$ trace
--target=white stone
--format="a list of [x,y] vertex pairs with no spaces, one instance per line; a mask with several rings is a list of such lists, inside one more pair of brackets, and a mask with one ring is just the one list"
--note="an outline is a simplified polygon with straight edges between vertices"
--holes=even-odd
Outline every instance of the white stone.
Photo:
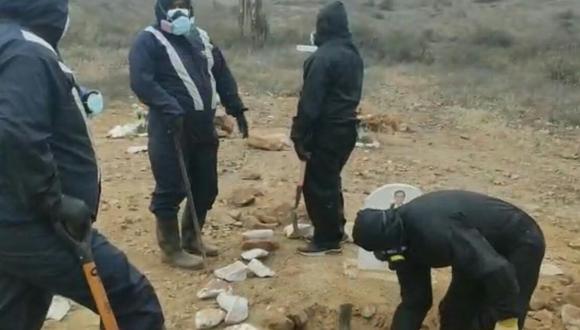
[[274,231],[270,229],[267,229],[263,230],[253,230],[245,232],[242,235],[245,240],[263,240],[272,239],[274,236]]
[[284,235],[288,238],[308,238],[313,236],[314,234],[314,228],[313,226],[309,224],[299,223],[298,226],[298,234],[294,235],[294,228],[292,224],[289,225],[284,228]]
[[226,282],[220,279],[214,279],[209,282],[205,287],[198,291],[197,296],[200,299],[210,299],[215,298],[221,293],[231,293],[233,290],[232,286]]
[[148,151],[148,146],[132,146],[127,149],[127,153],[132,154],[144,153]]
[[225,324],[235,324],[240,323],[244,321],[248,318],[249,314],[249,307],[248,300],[245,298],[225,293],[221,293],[217,298],[217,302],[221,308],[227,311],[227,314],[225,318]]
[[196,329],[209,329],[213,328],[217,326],[225,319],[226,313],[219,309],[204,309],[196,313],[195,319]]
[[59,322],[63,320],[70,310],[71,309],[71,305],[68,299],[60,296],[54,296],[46,317],[46,319],[54,320]]
[[259,330],[258,328],[252,325],[245,323],[241,324],[227,327],[223,330]]
[[553,264],[549,263],[543,263],[540,270],[540,275],[545,276],[554,276],[563,275],[564,273],[561,268]]
[[261,278],[264,278],[271,277],[275,276],[275,272],[270,269],[257,259],[253,259],[247,266],[249,270],[257,276]]
[[250,261],[254,259],[260,259],[269,256],[269,252],[263,249],[253,249],[243,252],[241,255],[242,259],[247,260],[245,261]]
[[215,270],[214,273],[215,276],[223,280],[230,282],[240,282],[246,280],[247,276],[247,268],[245,264],[241,261],[237,261],[237,262],[222,268]]

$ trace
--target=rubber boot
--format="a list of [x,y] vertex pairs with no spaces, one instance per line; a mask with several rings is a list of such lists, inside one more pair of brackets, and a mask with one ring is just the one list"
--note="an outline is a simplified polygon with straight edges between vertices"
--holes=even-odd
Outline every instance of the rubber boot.
[[[195,228],[194,230],[193,220],[190,215],[191,213],[188,206],[184,211],[181,220],[182,239],[181,241],[183,250],[195,255],[201,255],[201,250],[195,234]],[[219,253],[218,252],[218,248],[207,242],[204,242],[206,256],[211,257],[217,257]],[[201,230],[202,227],[205,222],[205,214],[203,218],[199,218]]]
[[180,244],[179,231],[177,219],[171,221],[157,219],[157,237],[160,248],[162,252],[162,262],[170,265],[176,267],[191,270],[198,270],[203,268],[203,261],[200,257],[187,253],[181,249]]

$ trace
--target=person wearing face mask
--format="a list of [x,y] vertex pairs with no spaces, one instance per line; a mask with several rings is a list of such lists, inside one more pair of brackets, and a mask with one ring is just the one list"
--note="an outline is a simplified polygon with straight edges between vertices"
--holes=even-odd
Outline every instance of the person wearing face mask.
[[[216,109],[220,102],[224,105],[226,112],[236,118],[243,137],[248,137],[248,124],[244,114],[247,109],[239,97],[237,85],[221,51],[211,40],[205,31],[196,26],[191,0],[158,0],[155,6],[157,23],[147,28],[139,34],[131,50],[129,58],[130,65],[131,87],[140,100],[149,107],[149,152],[151,165],[156,184],[150,208],[156,217],[158,242],[162,252],[162,261],[171,265],[188,269],[202,268],[202,260],[199,256],[201,242],[197,242],[189,209],[185,210],[182,220],[181,237],[179,236],[178,213],[180,203],[186,198],[173,137],[177,135],[187,164],[195,206],[200,225],[204,225],[207,213],[212,207],[218,192],[217,163],[218,137],[213,123]],[[205,242],[204,246],[207,256],[218,256],[217,248]]]
[[314,237],[311,243],[297,250],[301,255],[316,256],[338,253],[342,250],[341,243],[344,239],[344,228],[345,222],[341,177],[341,172],[355,146],[357,135],[357,119],[356,110],[361,99],[364,72],[363,61],[357,48],[353,43],[349,28],[347,14],[342,2],[338,1],[326,6],[319,12],[316,25],[316,32],[311,37],[313,42],[318,48],[304,63],[303,84],[297,114],[294,118],[291,133],[297,155],[301,161],[306,162],[306,171],[304,181],[304,198],[308,213],[315,229]]
[[391,269],[397,272],[402,300],[395,313],[390,330],[418,330],[422,328],[422,323],[432,304],[431,268],[451,267],[452,277],[448,291],[439,306],[440,330],[522,330],[532,295],[536,287],[545,250],[545,243],[542,231],[533,218],[512,204],[486,195],[465,191],[452,190],[429,193],[415,199],[399,207],[388,210],[365,209],[359,212],[353,230],[354,243],[367,250],[373,252],[377,259],[388,262]]
[[91,226],[96,219],[100,195],[100,176],[95,153],[86,121],[87,111],[96,111],[102,108],[100,101],[91,96],[96,92],[83,93],[69,68],[63,62],[57,47],[68,21],[68,0],[0,0],[0,330],[26,330],[41,329],[53,295],[62,295],[96,312],[96,307],[81,268],[81,262],[66,241],[54,228],[61,227],[76,241],[80,241],[86,232],[91,231],[90,246],[114,313],[121,329],[138,330],[159,330],[164,328],[164,318],[158,299],[150,282],[128,261],[127,257]]

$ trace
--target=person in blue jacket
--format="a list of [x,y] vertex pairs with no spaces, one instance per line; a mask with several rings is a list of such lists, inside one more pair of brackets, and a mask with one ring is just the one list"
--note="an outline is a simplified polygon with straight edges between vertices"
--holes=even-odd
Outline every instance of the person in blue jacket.
[[[214,45],[206,32],[196,26],[193,8],[190,0],[158,0],[155,9],[157,22],[140,33],[131,50],[129,58],[132,89],[141,101],[149,107],[149,152],[151,165],[156,184],[150,208],[157,220],[157,239],[162,252],[162,261],[177,267],[189,269],[201,269],[200,244],[196,239],[191,216],[186,208],[182,220],[181,239],[179,235],[178,213],[180,204],[186,195],[180,171],[174,139],[176,135],[185,156],[197,215],[201,227],[205,222],[207,213],[212,207],[218,193],[217,158],[219,140],[213,123],[216,109],[220,103],[224,105],[227,113],[236,118],[241,134],[248,138],[248,125],[244,113],[246,109],[239,96],[236,82],[219,48]],[[217,256],[217,248],[206,243],[204,247],[208,256]]]
[[90,229],[97,216],[100,193],[100,177],[94,149],[86,122],[85,102],[89,105],[99,103],[98,99],[83,102],[81,89],[76,83],[71,70],[63,63],[58,50],[58,44],[68,25],[68,0],[0,0],[0,330],[32,330],[41,328],[54,294],[64,296],[94,311],[96,307],[81,268],[81,262],[65,240],[53,228],[62,225],[70,236],[79,242],[90,231],[92,252],[116,317],[121,329],[140,330],[144,329],[157,330],[164,328],[164,317],[157,297],[149,281],[128,261],[126,256],[95,230]]

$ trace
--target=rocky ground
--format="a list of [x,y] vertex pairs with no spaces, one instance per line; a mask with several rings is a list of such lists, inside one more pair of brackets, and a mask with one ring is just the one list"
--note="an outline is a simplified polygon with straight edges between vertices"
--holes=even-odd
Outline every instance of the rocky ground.
[[[446,188],[463,188],[491,194],[516,203],[537,218],[545,232],[548,246],[545,269],[533,302],[527,329],[579,329],[580,317],[580,284],[576,284],[580,271],[580,242],[577,238],[580,224],[576,218],[580,210],[580,164],[578,145],[579,131],[550,127],[540,129],[508,124],[499,116],[474,109],[465,109],[443,103],[431,81],[412,76],[393,69],[384,76],[389,83],[381,93],[372,96],[377,109],[398,115],[408,128],[407,132],[375,134],[381,148],[371,150],[357,149],[344,172],[344,183],[347,213],[350,221],[369,193],[386,183],[408,183],[429,191]],[[300,166],[290,148],[282,151],[262,151],[249,148],[243,140],[235,136],[222,140],[220,155],[220,195],[205,232],[222,250],[221,257],[210,260],[207,272],[185,272],[162,265],[154,236],[154,219],[147,209],[153,184],[146,153],[128,154],[126,148],[146,144],[146,138],[112,140],[105,137],[112,126],[134,120],[130,105],[117,103],[106,115],[93,121],[93,129],[104,178],[102,211],[97,225],[151,279],[162,301],[169,329],[194,329],[196,312],[216,303],[212,301],[200,301],[196,295],[199,289],[213,278],[212,270],[225,266],[239,259],[243,232],[264,221],[286,223]],[[346,302],[354,305],[353,329],[387,329],[398,300],[398,286],[392,274],[359,272],[352,268],[358,249],[348,244],[342,256],[310,259],[298,256],[294,251],[300,242],[285,240],[278,226],[275,236],[282,247],[263,262],[277,273],[275,277],[267,279],[251,278],[233,285],[234,293],[249,299],[250,315],[247,322],[261,329],[294,329],[287,315],[296,314],[307,320],[305,329],[336,329],[338,307]],[[247,96],[253,130],[256,134],[286,133],[297,99]],[[98,320],[87,311],[77,308],[61,323],[48,322],[45,329],[97,329]],[[444,295],[449,276],[446,270],[434,271],[436,301]],[[436,330],[435,307],[423,328]],[[235,207],[232,199],[247,199],[244,194],[251,195],[246,207]]]

